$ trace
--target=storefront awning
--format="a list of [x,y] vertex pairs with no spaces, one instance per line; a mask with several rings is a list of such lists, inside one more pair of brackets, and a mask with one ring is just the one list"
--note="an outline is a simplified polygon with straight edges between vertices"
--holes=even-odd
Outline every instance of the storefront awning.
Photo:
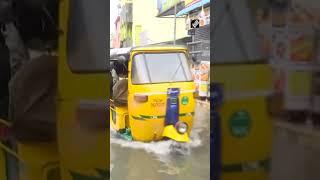
[[211,2],[209,1],[211,0],[202,0],[198,2],[194,4],[193,4],[190,6],[180,11],[176,14],[177,17],[187,14],[192,11],[205,5]]
[[[179,38],[181,39],[176,39],[176,45],[180,45],[185,46],[187,45],[187,43],[192,41],[192,37],[190,36],[186,36],[188,37]],[[151,45],[168,45],[168,44],[172,45],[173,43],[173,41],[167,41],[165,42],[155,43]]]

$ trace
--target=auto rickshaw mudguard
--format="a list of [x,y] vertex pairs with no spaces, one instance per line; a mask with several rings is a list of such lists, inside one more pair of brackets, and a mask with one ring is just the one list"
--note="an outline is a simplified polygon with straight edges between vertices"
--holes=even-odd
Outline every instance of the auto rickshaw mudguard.
[[165,127],[163,133],[163,137],[166,137],[174,140],[178,142],[189,142],[190,140],[188,133],[181,134],[177,132],[176,128],[172,125],[169,125]]

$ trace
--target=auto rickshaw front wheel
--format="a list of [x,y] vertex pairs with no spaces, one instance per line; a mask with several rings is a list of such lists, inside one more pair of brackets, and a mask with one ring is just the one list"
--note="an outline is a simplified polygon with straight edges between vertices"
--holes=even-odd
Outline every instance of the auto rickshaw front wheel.
[[118,132],[121,137],[122,138],[128,141],[133,141],[133,138],[131,133],[131,129],[130,128],[126,128],[126,129],[119,130]]

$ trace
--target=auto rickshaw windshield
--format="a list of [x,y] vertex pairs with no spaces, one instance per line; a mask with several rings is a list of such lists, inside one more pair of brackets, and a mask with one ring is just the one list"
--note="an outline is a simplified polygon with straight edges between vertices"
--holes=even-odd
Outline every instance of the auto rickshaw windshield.
[[132,84],[147,84],[158,83],[179,82],[192,81],[192,76],[190,70],[189,64],[185,53],[176,52],[174,53],[148,53],[138,54],[134,56],[132,63],[131,73],[132,79]]

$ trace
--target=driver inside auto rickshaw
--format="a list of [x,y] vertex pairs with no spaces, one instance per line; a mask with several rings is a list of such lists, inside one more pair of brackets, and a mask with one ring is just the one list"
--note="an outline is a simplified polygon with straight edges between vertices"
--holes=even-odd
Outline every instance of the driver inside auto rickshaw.
[[128,89],[128,78],[127,80],[128,72],[128,66],[126,60],[127,59],[123,56],[120,56],[118,61],[114,64],[114,68],[119,78],[115,83],[112,90],[113,91],[113,95],[112,95],[115,107],[116,106],[125,106],[127,105]]

